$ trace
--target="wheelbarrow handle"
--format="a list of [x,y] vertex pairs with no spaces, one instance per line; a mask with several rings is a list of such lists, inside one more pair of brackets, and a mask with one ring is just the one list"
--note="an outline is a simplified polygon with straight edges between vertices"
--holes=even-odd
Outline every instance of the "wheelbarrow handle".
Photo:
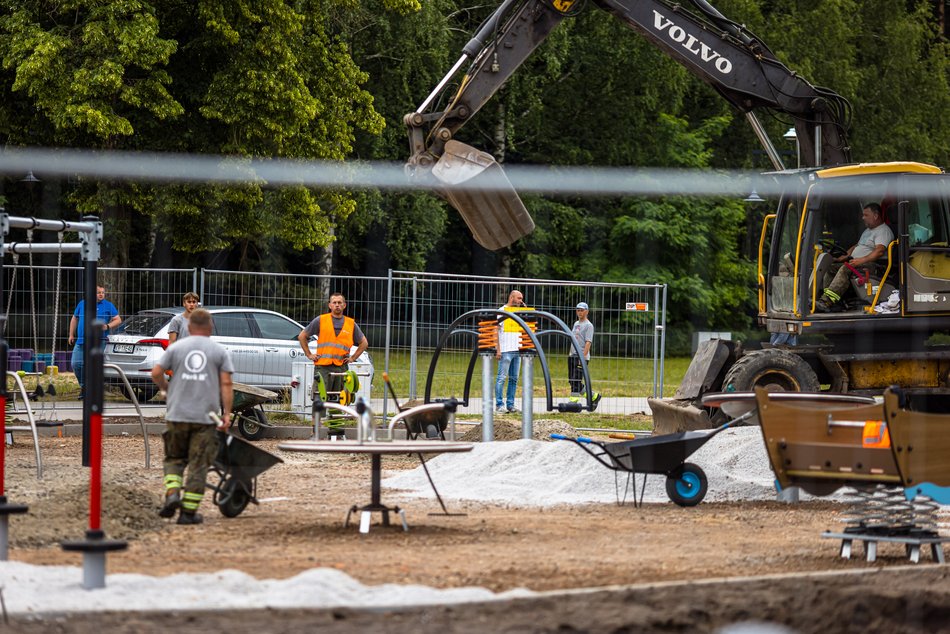
[[568,437],[562,434],[552,433],[550,436],[551,438],[559,440],[566,440],[589,444],[594,441],[590,438],[584,437],[580,437],[574,438]]

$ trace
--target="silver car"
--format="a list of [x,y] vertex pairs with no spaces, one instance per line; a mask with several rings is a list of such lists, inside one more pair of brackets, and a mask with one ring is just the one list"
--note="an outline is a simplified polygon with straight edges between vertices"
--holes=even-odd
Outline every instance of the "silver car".
[[[212,314],[214,326],[212,339],[229,349],[235,369],[233,381],[275,391],[288,388],[292,378],[292,363],[306,359],[297,338],[304,326],[282,314],[262,309],[234,307],[204,307]],[[157,388],[151,380],[150,372],[168,345],[168,326],[173,316],[182,313],[180,306],[142,311],[129,318],[110,337],[105,349],[105,363],[115,365],[123,370],[140,401],[145,401],[157,394]],[[121,380],[116,370],[105,368],[105,379],[108,384],[121,384]]]

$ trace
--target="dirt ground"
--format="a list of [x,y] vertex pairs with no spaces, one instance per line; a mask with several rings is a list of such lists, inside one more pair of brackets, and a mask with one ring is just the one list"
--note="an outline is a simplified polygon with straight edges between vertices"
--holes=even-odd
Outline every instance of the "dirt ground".
[[[650,595],[649,609],[631,599],[639,590],[623,590],[505,602],[521,616],[513,621],[502,607],[450,606],[388,616],[389,631],[584,631],[606,617],[600,631],[708,631],[732,620],[769,619],[809,631],[835,631],[827,622],[813,630],[797,611],[806,592],[812,614],[820,614],[819,602],[833,612],[843,598],[833,591],[817,592],[822,583],[854,593],[865,583],[877,593],[901,593],[901,583],[921,602],[901,623],[924,627],[940,614],[947,624],[950,587],[946,566],[930,566],[928,552],[920,565],[909,567],[902,547],[882,545],[874,565],[859,556],[846,561],[838,556],[838,542],[819,537],[824,530],[840,528],[842,507],[825,501],[788,505],[775,502],[703,503],[694,508],[681,508],[669,503],[644,506],[588,505],[544,509],[447,501],[450,511],[464,516],[432,515],[441,511],[436,499],[400,500],[396,493],[383,489],[383,502],[403,506],[411,530],[374,525],[367,536],[342,524],[349,507],[369,502],[370,465],[368,457],[282,453],[270,439],[256,443],[285,460],[259,478],[258,496],[265,501],[231,520],[221,515],[207,497],[203,507],[205,525],[184,527],[156,517],[162,486],[160,438],[150,437],[152,467],[146,470],[141,436],[106,437],[104,444],[104,527],[107,537],[128,539],[129,550],[108,556],[108,571],[163,575],[235,568],[259,578],[286,578],[313,567],[334,567],[367,584],[410,583],[439,587],[482,586],[497,591],[523,587],[536,591],[558,591],[605,586],[678,582]],[[45,477],[37,480],[32,445],[20,434],[15,445],[7,448],[6,491],[9,502],[30,505],[30,513],[10,520],[11,560],[40,564],[81,565],[81,555],[62,551],[59,541],[82,538],[86,527],[88,470],[80,466],[80,438],[41,438]],[[167,627],[162,613],[130,620],[128,616],[106,614],[18,623],[23,630],[90,631],[107,624],[139,631]],[[334,611],[287,611],[284,632],[323,624],[332,632],[371,626],[372,612]],[[253,631],[256,617],[204,614],[188,617],[211,627]],[[741,577],[820,572],[843,573],[847,582],[832,583],[826,575],[745,582]],[[419,465],[415,457],[383,457],[384,470],[410,469]],[[604,611],[580,620],[571,611],[598,603]],[[706,581],[721,578],[737,579],[727,583]],[[869,606],[889,605],[883,597]],[[879,571],[873,575],[853,574],[870,569]],[[905,631],[895,626],[876,631]],[[900,609],[910,609],[907,595]]]

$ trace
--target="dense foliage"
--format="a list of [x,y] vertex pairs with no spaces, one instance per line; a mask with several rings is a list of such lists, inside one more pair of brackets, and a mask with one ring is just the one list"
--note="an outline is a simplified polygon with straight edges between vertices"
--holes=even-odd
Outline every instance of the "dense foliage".
[[[404,161],[408,152],[402,120],[438,82],[492,6],[445,0],[0,0],[0,137],[4,143],[275,157]],[[387,267],[670,284],[671,322],[719,329],[740,327],[752,308],[752,266],[746,245],[762,211],[735,200],[666,197],[657,199],[526,197],[538,231],[498,255],[474,246],[457,214],[432,195],[274,188],[258,182],[239,187],[152,186],[73,180],[48,188],[71,213],[96,212],[107,218],[112,263],[149,264],[157,244],[172,244],[184,264],[190,253],[216,251],[239,255],[240,266],[297,270],[314,265],[306,255],[334,242],[337,272],[379,272]],[[591,4],[562,25],[462,133],[462,139],[512,163],[564,165],[769,168],[745,122],[715,92],[606,13]],[[831,87],[854,103],[853,153],[857,160],[917,160],[950,165],[948,47],[934,20],[932,0],[717,0],[717,9],[758,34],[784,62],[815,84]],[[779,140],[789,121],[763,116],[771,136]],[[4,190],[16,197],[17,182],[10,180]]]

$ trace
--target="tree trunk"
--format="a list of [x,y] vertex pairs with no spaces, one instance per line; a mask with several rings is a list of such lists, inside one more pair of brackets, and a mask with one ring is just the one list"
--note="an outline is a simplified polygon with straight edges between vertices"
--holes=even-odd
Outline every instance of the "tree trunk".
[[[125,293],[125,276],[120,272],[102,271],[104,267],[125,268],[130,266],[129,258],[132,211],[123,205],[112,204],[104,206],[100,218],[103,225],[103,236],[99,263],[98,284],[104,286],[107,290],[107,296],[122,312],[122,307],[118,301]],[[115,184],[102,184],[103,187],[115,187]]]
[[[499,164],[503,165],[506,157],[507,141],[506,128],[507,116],[507,112],[504,99],[500,98],[497,102],[496,107],[496,120],[493,133],[494,157]],[[497,257],[496,275],[500,277],[511,277],[511,272],[512,256],[509,248],[504,248],[496,253]],[[507,301],[507,295],[504,300]]]
[[331,240],[326,247],[314,250],[314,273],[319,276],[323,276],[318,280],[318,287],[321,297],[328,302],[330,291],[330,276],[332,272],[334,245],[333,239],[335,232],[335,228],[331,226],[330,231]]

